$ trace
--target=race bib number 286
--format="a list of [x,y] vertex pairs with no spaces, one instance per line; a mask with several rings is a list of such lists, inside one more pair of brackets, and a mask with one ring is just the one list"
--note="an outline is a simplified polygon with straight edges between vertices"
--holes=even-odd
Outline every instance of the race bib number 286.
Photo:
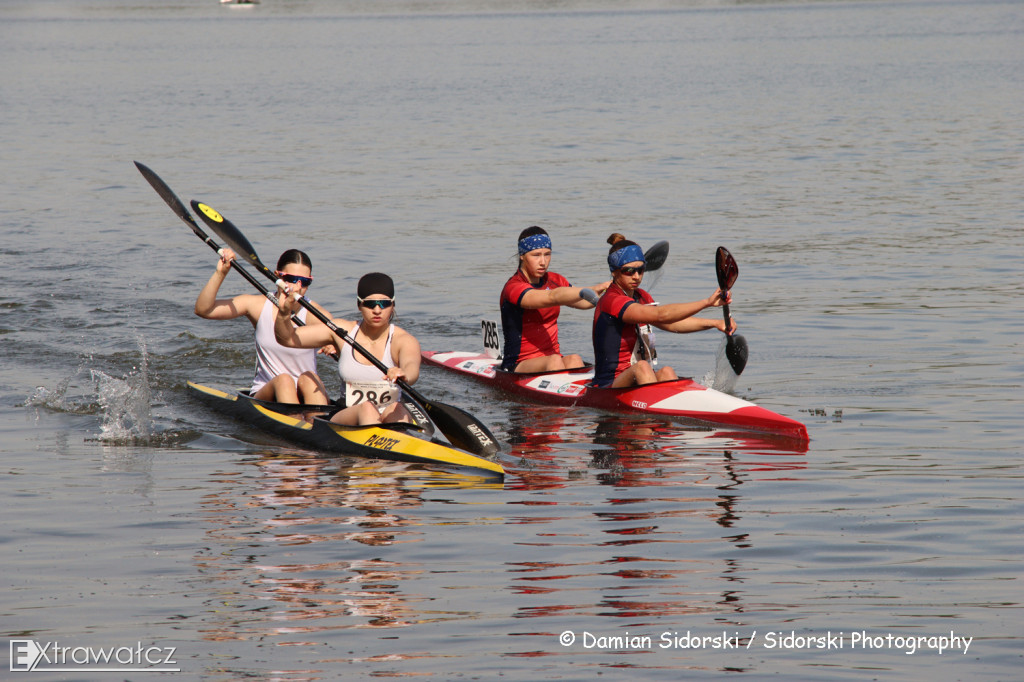
[[399,388],[385,380],[379,382],[346,382],[346,406],[356,405],[368,401],[378,406],[386,406],[398,399]]

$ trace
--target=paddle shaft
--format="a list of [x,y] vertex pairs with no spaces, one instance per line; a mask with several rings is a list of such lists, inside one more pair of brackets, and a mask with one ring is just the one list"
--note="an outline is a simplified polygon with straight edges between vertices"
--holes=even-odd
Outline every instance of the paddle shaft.
[[[164,200],[176,215],[184,221],[192,230],[194,234],[219,254],[223,255],[223,249],[209,235],[205,233],[185,206],[164,181],[153,170],[135,160],[135,164],[142,175]],[[275,295],[250,273],[239,265],[236,261],[232,260],[230,266],[251,284],[276,306],[278,305]],[[303,326],[304,322],[296,316],[292,315],[292,321],[299,326]],[[337,359],[337,355],[331,355]]]

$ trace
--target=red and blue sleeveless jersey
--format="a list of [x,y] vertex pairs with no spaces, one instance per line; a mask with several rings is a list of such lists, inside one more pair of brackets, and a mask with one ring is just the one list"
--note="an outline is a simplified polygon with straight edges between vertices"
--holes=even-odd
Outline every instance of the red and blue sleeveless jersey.
[[633,296],[626,295],[618,286],[613,284],[600,299],[595,309],[592,337],[595,355],[595,375],[593,383],[596,387],[608,387],[620,373],[631,366],[631,357],[639,335],[638,325],[625,323],[623,317],[626,309],[634,303],[649,304],[655,302],[649,293],[641,289],[636,289]]
[[554,306],[538,309],[525,309],[521,307],[522,298],[531,290],[546,290],[571,286],[567,279],[555,272],[547,272],[536,285],[531,283],[519,269],[516,273],[507,281],[500,295],[500,309],[504,341],[502,369],[511,371],[522,361],[533,358],[560,354],[557,323],[560,306]]

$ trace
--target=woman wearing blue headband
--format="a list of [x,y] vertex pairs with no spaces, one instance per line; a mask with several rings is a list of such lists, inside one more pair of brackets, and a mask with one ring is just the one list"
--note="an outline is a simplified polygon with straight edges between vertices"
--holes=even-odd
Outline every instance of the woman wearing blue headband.
[[[566,278],[548,270],[553,245],[547,232],[538,226],[531,226],[519,234],[518,245],[519,258],[516,272],[506,283],[501,293],[500,304],[504,342],[502,369],[517,372],[539,372],[577,368],[585,365],[581,356],[575,354],[565,356],[561,354],[558,338],[557,318],[562,305],[588,310],[594,306],[580,297],[581,288],[572,286]],[[609,281],[592,288],[599,294],[607,288]]]
[[[640,325],[650,324],[663,330],[678,333],[686,333],[715,328],[725,332],[723,320],[692,317],[705,308],[721,306],[725,302],[731,302],[731,296],[724,302],[719,288],[709,298],[695,302],[657,306],[648,292],[639,288],[645,269],[645,258],[641,247],[615,232],[606,240],[612,245],[607,258],[613,281],[598,303],[594,316],[593,337],[595,356],[595,372],[594,385],[600,387],[624,387],[677,379],[677,375],[671,367],[665,366],[655,371],[641,342]],[[732,319],[732,330],[737,327]]]

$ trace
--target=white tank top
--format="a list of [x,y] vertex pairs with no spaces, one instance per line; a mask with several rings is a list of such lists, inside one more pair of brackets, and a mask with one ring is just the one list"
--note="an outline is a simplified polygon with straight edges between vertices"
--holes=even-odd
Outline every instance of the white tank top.
[[[364,364],[356,359],[354,347],[350,344],[346,343],[339,356],[339,375],[342,382],[378,382],[386,380],[379,368],[373,365]],[[393,360],[391,350],[391,344],[394,332],[394,325],[389,325],[386,344],[384,349],[382,363],[389,368],[396,366]],[[360,325],[357,323],[350,333],[350,338],[355,339]]]
[[[342,392],[346,397],[346,403],[350,405],[365,397],[381,405],[376,397],[386,392],[390,394],[385,399],[389,401],[402,399],[402,394],[399,388],[388,383],[384,375],[378,367],[360,362],[356,357],[354,347],[346,342],[339,355],[339,376],[343,384]],[[391,349],[395,327],[391,323],[388,330],[387,338],[381,361],[387,368],[395,367]],[[355,339],[359,326],[358,322],[349,334],[351,338]],[[367,391],[373,391],[373,395],[367,395]]]
[[[267,299],[262,310],[255,329],[255,341],[257,355],[255,373],[251,393],[256,392],[275,377],[281,374],[286,374],[296,378],[306,372],[316,372],[316,350],[284,347],[277,342],[274,330],[275,312],[276,307]],[[303,308],[296,316],[305,323],[307,310]]]

